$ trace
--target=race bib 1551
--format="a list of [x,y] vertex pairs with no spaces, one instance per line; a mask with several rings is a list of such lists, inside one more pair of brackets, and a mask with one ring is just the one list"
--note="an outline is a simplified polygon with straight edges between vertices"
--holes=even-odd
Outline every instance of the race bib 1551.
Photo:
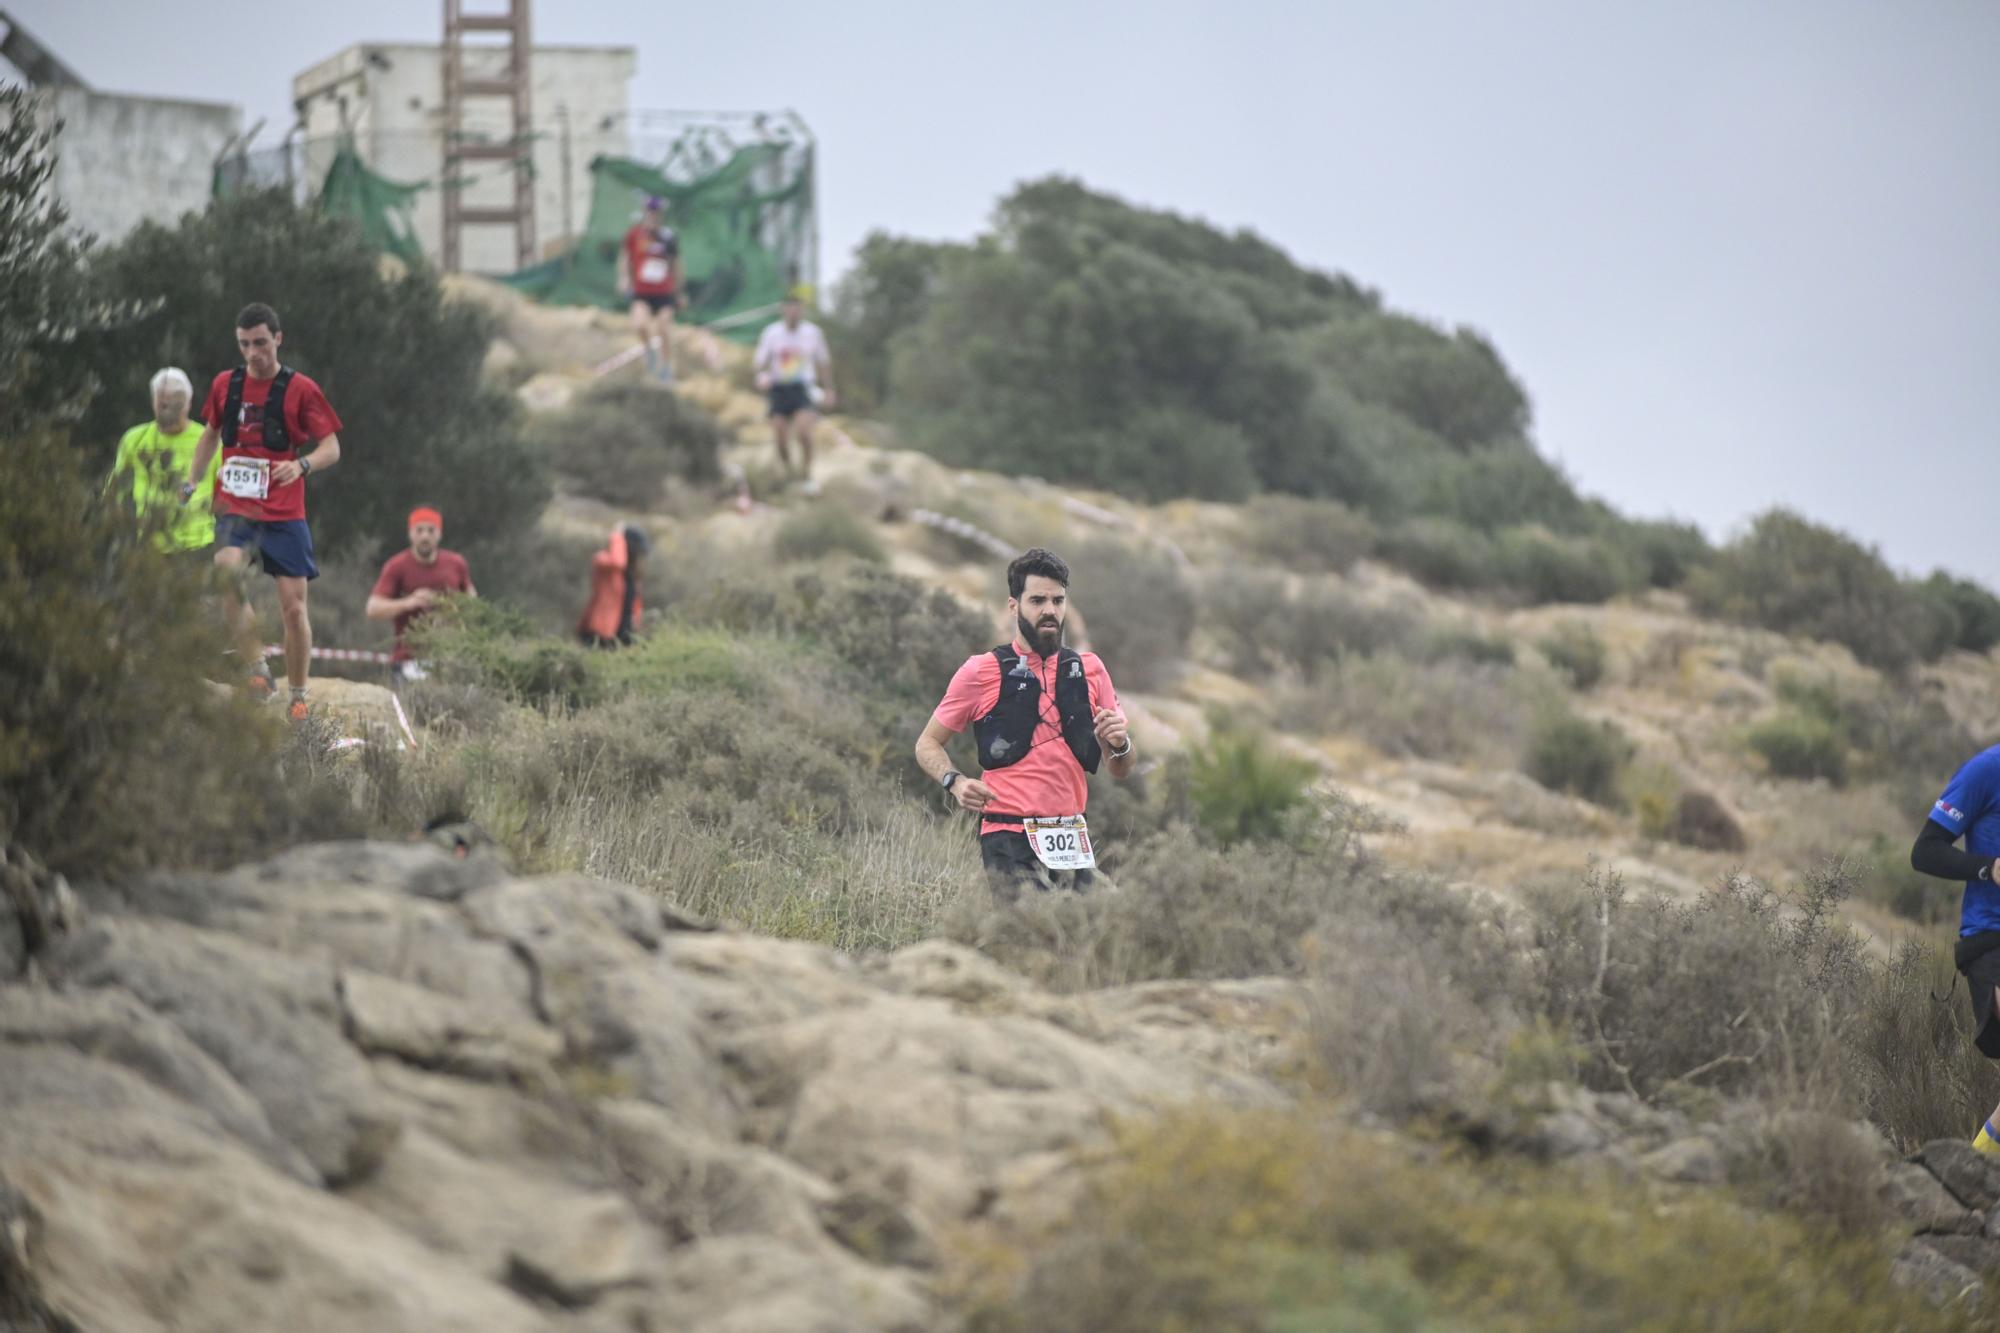
[[235,497],[262,500],[268,498],[270,482],[270,459],[237,456],[225,461],[219,471],[220,484],[225,493]]

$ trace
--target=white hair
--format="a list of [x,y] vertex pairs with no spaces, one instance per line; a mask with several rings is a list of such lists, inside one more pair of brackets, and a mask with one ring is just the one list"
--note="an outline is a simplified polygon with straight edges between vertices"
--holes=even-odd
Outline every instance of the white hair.
[[192,400],[192,386],[188,375],[178,367],[169,366],[158,371],[151,379],[150,386],[152,394],[157,397],[162,389],[171,389]]

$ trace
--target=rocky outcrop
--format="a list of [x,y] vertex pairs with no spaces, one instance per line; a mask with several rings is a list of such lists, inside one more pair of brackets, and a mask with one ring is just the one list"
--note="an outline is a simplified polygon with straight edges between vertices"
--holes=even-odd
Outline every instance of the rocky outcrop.
[[972,1218],[1062,1208],[1079,1154],[1104,1136],[1109,1118],[1199,1096],[1249,1104],[1280,1096],[1272,1076],[1302,1020],[1302,997],[1286,982],[1140,986],[1078,998],[1050,997],[970,950],[934,942],[865,962],[815,947],[704,928],[632,889],[575,876],[516,879],[481,852],[461,860],[433,844],[308,847],[222,876],[177,875],[79,893],[15,863],[0,941],[0,1326],[55,1329],[522,1330],[922,1330],[949,1325],[933,1293],[942,1234]]

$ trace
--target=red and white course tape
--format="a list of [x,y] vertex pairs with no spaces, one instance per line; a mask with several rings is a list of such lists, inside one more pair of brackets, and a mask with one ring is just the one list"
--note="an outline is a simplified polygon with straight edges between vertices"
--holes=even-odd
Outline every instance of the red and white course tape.
[[[315,647],[310,650],[310,656],[316,660],[355,661],[379,664],[391,664],[392,654],[382,651]],[[283,657],[283,645],[266,645],[263,651],[266,657]]]

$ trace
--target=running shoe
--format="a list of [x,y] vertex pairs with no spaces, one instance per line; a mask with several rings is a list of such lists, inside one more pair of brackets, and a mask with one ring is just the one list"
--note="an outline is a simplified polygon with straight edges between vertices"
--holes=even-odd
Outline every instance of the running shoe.
[[287,712],[288,720],[294,723],[300,723],[306,721],[310,715],[310,709],[309,700],[302,698],[295,698],[290,702]]

